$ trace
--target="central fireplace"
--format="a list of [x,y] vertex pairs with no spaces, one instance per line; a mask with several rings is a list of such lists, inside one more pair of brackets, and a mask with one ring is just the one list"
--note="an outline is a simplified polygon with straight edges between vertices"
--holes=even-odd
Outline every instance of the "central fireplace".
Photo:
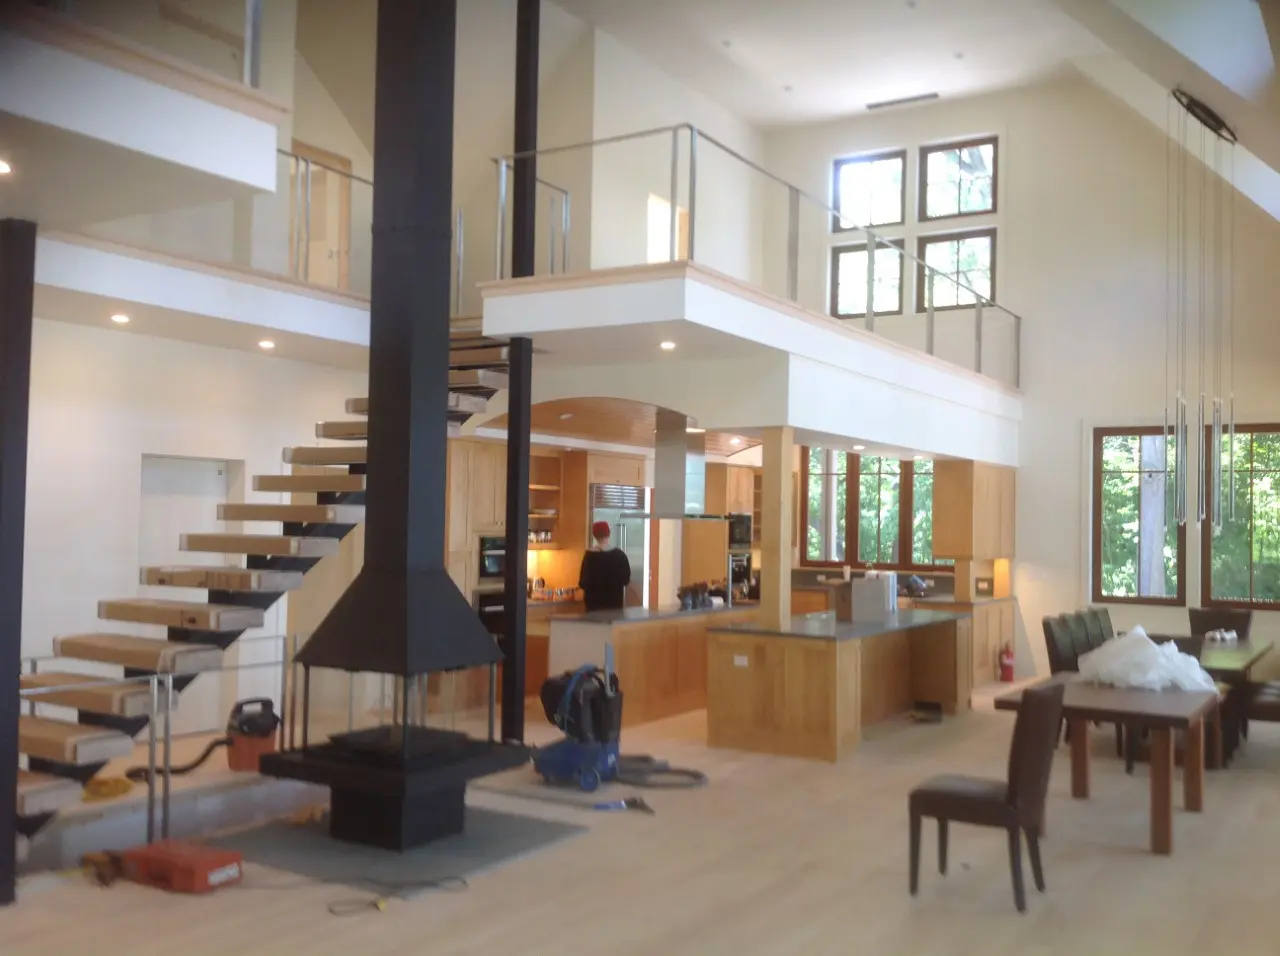
[[[426,725],[428,676],[488,667],[491,676],[503,653],[445,570],[446,486],[450,348],[453,105],[457,0],[383,0],[378,6],[375,129],[375,173],[366,465],[350,467],[366,472],[365,561],[361,572],[296,657],[296,692],[301,699],[301,732],[283,752],[262,758],[262,773],[325,785],[331,789],[331,833],[338,838],[399,851],[463,829],[464,793],[469,780],[523,764],[530,756],[524,745],[494,740],[492,692],[488,739]],[[311,694],[317,673],[376,676],[396,689],[385,719],[370,728],[334,731],[320,720]]]

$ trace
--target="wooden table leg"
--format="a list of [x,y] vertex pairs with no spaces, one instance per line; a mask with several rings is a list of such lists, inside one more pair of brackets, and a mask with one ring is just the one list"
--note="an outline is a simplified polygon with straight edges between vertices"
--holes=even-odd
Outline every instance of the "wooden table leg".
[[1172,821],[1172,792],[1174,761],[1173,732],[1170,727],[1157,727],[1150,730],[1150,840],[1152,853],[1167,855],[1172,853],[1173,842]]
[[1203,811],[1204,789],[1204,746],[1205,728],[1203,720],[1196,720],[1187,728],[1183,768],[1184,804],[1186,810],[1196,812]]
[[1077,799],[1088,799],[1090,794],[1089,729],[1088,721],[1084,719],[1069,718],[1071,742],[1071,776],[1072,796]]

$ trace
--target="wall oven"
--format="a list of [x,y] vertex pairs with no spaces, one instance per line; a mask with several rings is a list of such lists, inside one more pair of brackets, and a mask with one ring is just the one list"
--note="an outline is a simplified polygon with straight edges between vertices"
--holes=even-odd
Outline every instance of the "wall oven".
[[728,547],[730,551],[750,551],[752,547],[752,516],[748,514],[730,514],[727,521],[728,525]]
[[478,552],[478,569],[477,580],[482,585],[503,581],[505,574],[505,537],[480,536]]

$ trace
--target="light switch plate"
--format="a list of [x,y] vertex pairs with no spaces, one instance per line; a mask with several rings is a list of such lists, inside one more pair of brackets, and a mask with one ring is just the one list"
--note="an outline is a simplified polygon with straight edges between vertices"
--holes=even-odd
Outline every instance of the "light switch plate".
[[734,655],[733,662],[733,666],[741,668],[747,668],[749,665],[749,660],[747,655]]

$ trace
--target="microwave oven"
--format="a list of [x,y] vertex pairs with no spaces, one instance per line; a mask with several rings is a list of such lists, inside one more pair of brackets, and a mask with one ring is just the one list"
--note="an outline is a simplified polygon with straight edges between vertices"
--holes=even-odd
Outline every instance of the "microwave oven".
[[479,541],[479,556],[478,577],[480,581],[502,580],[505,575],[505,566],[506,554],[504,537],[480,536]]

